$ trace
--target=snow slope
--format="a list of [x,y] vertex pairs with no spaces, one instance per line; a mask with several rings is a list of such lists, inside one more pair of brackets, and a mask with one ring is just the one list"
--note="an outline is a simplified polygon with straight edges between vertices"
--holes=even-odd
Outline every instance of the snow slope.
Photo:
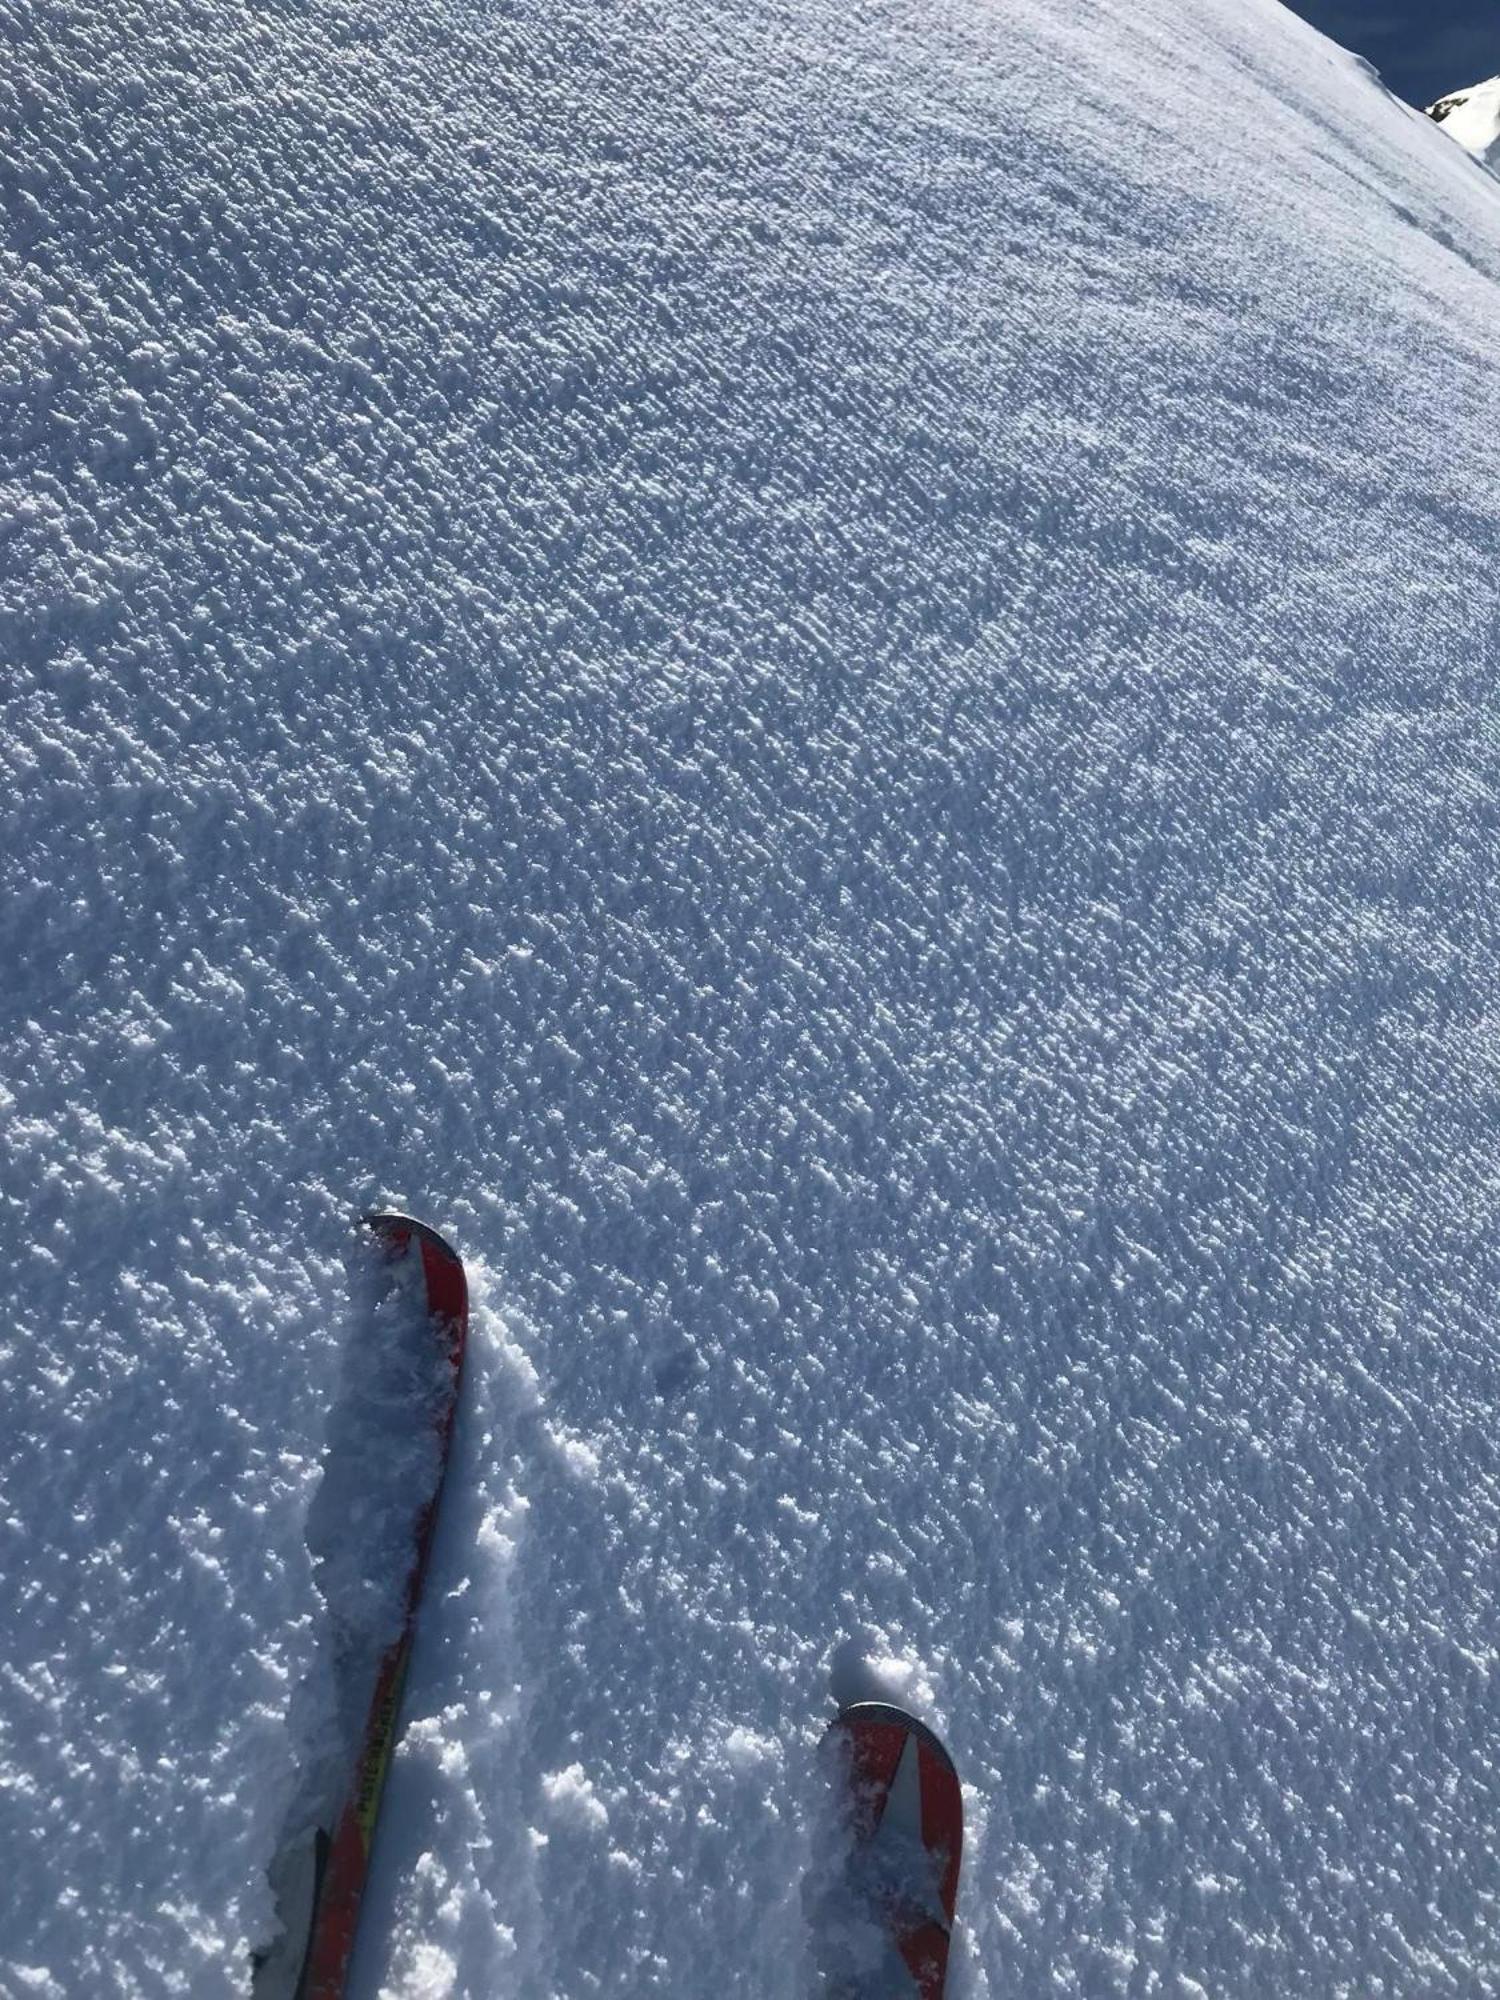
[[1441,124],[1445,132],[1483,164],[1493,168],[1500,167],[1500,76],[1466,90],[1443,97],[1427,108],[1428,115]]
[[271,1],[10,0],[4,189],[0,1021],[6,1242],[0,1988],[8,1996],[239,1994],[274,1919],[264,1871],[327,1727],[334,1671],[307,1523],[360,1334],[352,1214],[376,1201],[425,1213],[467,1253],[476,1297],[469,1384],[355,1987],[357,1995],[799,1994],[819,1729],[839,1691],[883,1684],[945,1729],[969,1789],[959,1994],[1472,1995],[1500,1991],[1496,1650],[1500,731],[1496,720],[1500,206],[1443,137],[1270,0],[715,0]]

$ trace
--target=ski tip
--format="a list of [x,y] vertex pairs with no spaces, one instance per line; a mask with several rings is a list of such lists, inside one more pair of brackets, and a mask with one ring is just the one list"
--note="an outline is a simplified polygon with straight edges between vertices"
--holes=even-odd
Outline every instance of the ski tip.
[[897,1726],[913,1734],[933,1752],[950,1771],[955,1771],[954,1761],[946,1746],[934,1729],[920,1718],[897,1704],[876,1700],[864,1700],[846,1704],[828,1725],[828,1732],[857,1729],[862,1725],[882,1725]]
[[[942,2000],[956,1915],[964,1836],[962,1788],[950,1754],[930,1726],[897,1704],[871,1699],[846,1704],[830,1724],[824,1740],[838,1749],[836,1778],[852,1848],[845,1879],[865,1898],[878,1930],[883,1928],[911,1978],[906,1990],[926,2000]],[[848,1987],[852,1993],[869,1991],[862,1983]],[[895,1990],[882,1978],[879,1991]]]
[[449,1327],[449,1359],[456,1377],[461,1369],[467,1340],[469,1309],[467,1273],[458,1252],[437,1230],[416,1218],[400,1212],[374,1211],[361,1217],[385,1253],[392,1258],[405,1256],[416,1244],[425,1278],[429,1311]]
[[361,1222],[383,1240],[398,1248],[412,1235],[427,1243],[455,1264],[462,1262],[452,1244],[439,1232],[430,1225],[413,1216],[398,1211],[373,1211],[362,1214]]

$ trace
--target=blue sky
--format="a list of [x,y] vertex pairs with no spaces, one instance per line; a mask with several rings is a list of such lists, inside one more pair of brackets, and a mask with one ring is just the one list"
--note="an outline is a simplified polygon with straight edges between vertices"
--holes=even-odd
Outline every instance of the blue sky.
[[1392,90],[1418,104],[1500,73],[1500,9],[1495,0],[1287,0],[1296,12],[1343,45],[1370,58]]

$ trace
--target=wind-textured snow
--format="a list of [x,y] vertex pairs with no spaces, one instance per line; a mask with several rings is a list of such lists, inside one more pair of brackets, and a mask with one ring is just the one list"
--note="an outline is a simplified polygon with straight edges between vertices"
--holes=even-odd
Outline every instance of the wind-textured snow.
[[1443,136],[1270,0],[693,0],[376,4],[369,0],[8,0],[3,163],[3,1175],[6,1234],[0,1988],[7,1996],[235,1995],[276,1923],[265,1874],[335,1696],[308,1519],[357,1355],[350,1258],[360,1206],[408,1206],[453,1235],[475,1287],[470,1373],[353,1990],[406,1996],[795,1995],[805,1990],[820,1730],[838,1693],[883,1685],[945,1731],[967,1786],[957,1995],[1467,1996],[1500,1992],[1499,1292],[1500,1280],[1497,618],[1500,199]]

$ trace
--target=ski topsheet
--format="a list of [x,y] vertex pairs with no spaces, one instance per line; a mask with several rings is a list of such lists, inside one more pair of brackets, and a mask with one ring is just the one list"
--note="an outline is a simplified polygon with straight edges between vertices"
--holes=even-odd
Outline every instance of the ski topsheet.
[[962,1855],[962,1796],[953,1761],[934,1731],[895,1705],[869,1700],[846,1706],[828,1729],[850,1847],[829,1929],[833,1962],[827,1966],[833,1991],[870,2000],[877,1994],[915,1993],[922,2000],[943,2000]]
[[401,1698],[435,1526],[453,1428],[468,1327],[467,1285],[462,1261],[448,1243],[428,1225],[402,1214],[376,1213],[364,1218],[387,1258],[419,1260],[439,1389],[420,1421],[433,1423],[436,1434],[436,1478],[429,1492],[414,1503],[415,1527],[405,1579],[401,1629],[380,1656],[352,1775],[338,1812],[282,1854],[273,1872],[284,1933],[256,1965],[254,2000],[340,2000],[352,1950],[384,1783],[398,1723]]

